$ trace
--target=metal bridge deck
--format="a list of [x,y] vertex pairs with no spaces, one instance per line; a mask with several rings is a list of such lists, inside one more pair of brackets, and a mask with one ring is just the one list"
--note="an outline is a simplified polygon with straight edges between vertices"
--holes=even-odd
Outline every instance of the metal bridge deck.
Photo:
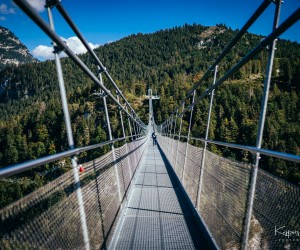
[[125,213],[123,220],[119,227],[119,232],[113,248],[118,249],[209,249],[207,244],[196,221],[192,211],[188,205],[177,180],[158,148],[158,146],[153,146],[150,139],[141,161],[137,176]]

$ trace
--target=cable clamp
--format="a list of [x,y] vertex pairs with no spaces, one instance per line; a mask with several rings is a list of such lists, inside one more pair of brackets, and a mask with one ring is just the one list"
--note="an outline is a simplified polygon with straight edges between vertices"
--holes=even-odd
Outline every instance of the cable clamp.
[[46,3],[44,7],[46,8],[50,8],[51,9],[57,6],[61,1],[62,0],[46,0]]
[[262,39],[261,39],[260,43],[260,47],[263,49],[269,50],[269,44],[264,45],[265,38],[264,38]]
[[[61,46],[56,44],[57,43],[52,42],[53,47],[54,49],[53,53],[58,54],[59,54],[65,50],[65,48]],[[65,40],[64,42],[66,45],[67,47],[68,45],[66,41]]]
[[97,69],[99,74],[100,74],[106,71],[105,67],[104,69],[102,68],[98,65],[97,66]]
[[106,97],[107,97],[107,95],[103,90],[99,90],[101,91],[91,94],[101,98]]
[[279,4],[280,1],[283,5],[284,1],[282,0],[267,0],[270,2],[275,4],[275,5]]

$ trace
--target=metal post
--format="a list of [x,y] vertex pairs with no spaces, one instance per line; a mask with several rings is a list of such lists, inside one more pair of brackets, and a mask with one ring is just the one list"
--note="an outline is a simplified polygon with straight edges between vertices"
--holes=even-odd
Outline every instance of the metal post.
[[135,124],[133,120],[131,126],[132,124],[132,134],[133,132],[132,137],[133,135],[132,139],[135,140],[136,138]]
[[171,116],[170,124],[169,133],[168,138],[169,136],[168,141],[169,141],[168,145],[169,144],[168,151],[169,157],[171,161],[171,153],[172,147],[171,142],[172,144],[171,137],[173,127],[173,123],[174,115]]
[[133,129],[135,136],[134,135],[135,141],[137,139],[137,135],[136,126],[135,122],[133,122]]
[[[121,188],[120,182],[119,173],[118,167],[116,163],[116,157],[114,148],[114,144],[112,144],[111,147],[112,152],[113,156],[114,165],[116,177],[117,178],[117,182],[118,194],[120,203],[120,205],[122,201]],[[109,139],[110,140],[112,140],[113,139],[112,134],[110,123],[110,119],[107,106],[107,102],[105,93],[103,93],[103,100],[105,111],[106,118],[108,131]],[[99,79],[101,83],[102,84],[104,85],[101,72],[99,74]]]
[[[130,119],[131,118],[127,117],[128,124],[129,126],[129,130],[131,138],[131,142],[133,140],[132,129]],[[128,113],[128,109],[126,105],[126,109]]]
[[166,120],[165,128],[164,135],[165,136],[167,136],[168,126],[168,120]]
[[162,138],[165,148],[167,147],[166,142],[167,142],[166,139],[166,134],[167,124],[167,120],[164,121],[163,130],[163,138]]
[[140,125],[141,124],[137,124],[138,128],[138,133],[140,138],[142,135],[141,136],[142,131]]
[[[129,130],[131,138],[131,143],[133,143],[133,133],[131,123],[129,116],[127,116],[128,126],[129,124]],[[136,164],[137,164],[137,160],[136,157],[135,152],[129,154],[133,154],[133,160],[135,163]],[[128,108],[126,105],[126,110],[128,113]]]
[[[135,119],[132,123],[133,131],[134,134],[133,137],[135,141],[137,139],[137,135],[136,126]],[[133,152],[136,164],[135,163],[136,167],[138,163],[138,158],[136,154],[138,153],[135,151]],[[135,146],[136,148],[136,142],[134,142]],[[132,112],[131,113],[132,115]]]
[[[53,43],[54,53],[55,57],[55,61],[58,79],[63,110],[65,123],[66,123],[66,129],[68,141],[69,149],[74,149],[74,143],[68,106],[67,98],[64,81],[61,64],[59,54],[61,52],[54,42]],[[74,181],[76,190],[76,194],[78,205],[79,211],[82,230],[83,238],[86,250],[90,249],[88,230],[85,211],[83,199],[82,192],[80,184],[79,171],[77,167],[77,162],[75,157],[71,157],[72,168]],[[54,31],[54,23],[51,8],[47,5],[48,16],[51,29]]]
[[168,159],[170,155],[169,156],[170,146],[170,133],[172,125],[172,121],[170,120],[173,118],[169,117],[169,122],[167,134],[168,146]]
[[167,134],[168,122],[168,121],[167,119],[166,122],[165,127],[164,136],[168,135]]
[[[267,108],[270,84],[272,73],[274,57],[276,44],[276,40],[275,38],[269,48],[268,63],[266,74],[266,79],[265,79],[263,95],[261,106],[261,110],[256,142],[256,147],[260,149],[261,147],[263,137],[263,133]],[[246,212],[244,232],[242,246],[243,250],[247,249],[247,245],[248,243],[251,224],[251,220],[255,193],[258,169],[260,158],[260,153],[256,153],[255,165],[254,165],[252,170],[250,183],[249,190],[249,194],[247,208]],[[278,0],[276,4],[273,27],[273,32],[278,26],[279,20],[282,1]]]
[[136,124],[136,120],[134,123],[136,135],[136,139],[140,138],[139,137],[139,128],[137,122]]
[[[188,148],[190,133],[191,125],[193,114],[193,112],[194,106],[192,106],[191,109],[191,111],[189,123],[188,132],[186,148],[185,153],[185,157],[182,176],[182,180],[181,180],[184,187],[184,179],[186,163],[187,158]],[[193,105],[195,98],[195,94],[196,92],[194,89],[192,100],[192,105]]]
[[148,124],[150,125],[150,129],[152,127],[154,131],[154,121],[152,120],[155,120],[151,117],[153,117],[152,112],[152,97],[153,96],[149,95],[149,115],[148,119],[149,117],[148,121],[149,120]]
[[[175,142],[175,138],[174,140],[175,136],[177,123],[178,115],[178,109],[176,112],[175,119],[174,130],[172,138],[172,150],[171,152],[172,156],[171,160],[175,161],[174,160],[174,156],[173,158],[174,150],[178,150],[179,149],[175,149],[175,144],[174,146]],[[174,169],[173,164],[175,163],[172,163],[172,166]]]
[[[180,142],[181,134],[182,124],[183,116],[181,113],[181,117],[179,131],[177,145],[176,159],[175,166],[175,173],[176,171],[176,170],[178,159],[179,143]],[[182,107],[182,111],[184,110],[185,106],[185,102],[183,102]]]
[[170,142],[169,138],[170,128],[170,123],[171,125],[170,116],[167,121],[166,137],[167,143],[167,157],[169,160],[169,156]]
[[[119,112],[121,124],[123,137],[125,138],[126,136],[124,126],[122,114],[122,110],[120,108]],[[119,99],[119,93],[117,93],[117,101],[120,102]]]
[[135,123],[136,127],[137,135],[138,139],[140,136],[140,128],[138,123]]
[[[130,163],[128,155],[129,152],[127,143],[126,138],[126,134],[125,132],[123,119],[122,115],[122,111],[121,108],[119,112],[122,129],[122,133],[125,141],[125,146],[127,158],[127,162],[129,170],[130,180],[132,177],[132,173],[130,165]],[[119,94],[117,91],[117,101],[120,102],[119,98]]]
[[170,125],[169,137],[171,138],[172,131],[173,129],[174,115],[172,115]]
[[[136,121],[135,119],[133,122],[133,127],[135,135],[135,140],[139,139],[138,138],[138,133]],[[138,164],[138,157],[136,149],[134,152],[136,161],[136,167]],[[135,141],[135,149],[137,145],[136,146],[137,141],[136,143]]]
[[165,122],[164,129],[164,133],[163,134],[164,138],[162,139],[164,139],[164,143],[166,146],[167,148],[166,141],[167,143],[166,139],[166,135],[167,125],[167,119]]
[[140,123],[139,122],[138,127],[140,137],[142,137],[142,128]]
[[[209,133],[210,122],[211,116],[212,107],[213,103],[214,93],[215,89],[213,89],[211,93],[210,104],[209,108],[207,124],[206,128],[205,139],[204,147],[202,157],[201,170],[199,176],[199,182],[196,201],[196,209],[199,207],[200,203],[202,188],[203,177],[205,162],[206,151],[207,145],[207,141]],[[214,71],[214,73],[213,86],[216,82],[218,68],[218,65],[216,65]],[[200,208],[199,211],[200,213]]]
[[170,121],[168,118],[167,122],[166,131],[166,136],[167,138],[169,131]]
[[174,129],[173,136],[173,140],[175,137],[176,129],[177,125],[178,113],[178,109],[176,112],[175,118],[176,116],[175,120]]

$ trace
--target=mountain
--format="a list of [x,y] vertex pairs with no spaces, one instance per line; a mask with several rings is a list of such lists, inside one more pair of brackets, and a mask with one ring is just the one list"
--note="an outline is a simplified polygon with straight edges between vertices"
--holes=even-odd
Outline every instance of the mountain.
[[[147,100],[143,98],[148,88],[152,88],[162,98],[154,102],[155,118],[158,124],[165,120],[190,89],[201,77],[226,46],[238,32],[223,25],[210,27],[194,24],[157,31],[151,34],[137,34],[126,37],[118,41],[99,47],[95,51],[125,95],[136,109],[143,120],[147,123]],[[64,123],[60,102],[54,60],[45,62],[24,64],[17,67],[7,67],[0,72],[0,167],[62,151],[68,147],[64,131]],[[209,134],[209,139],[247,145],[255,145],[257,127],[268,54],[267,49],[255,57],[216,90]],[[280,39],[277,44],[272,77],[268,110],[262,146],[268,149],[296,154],[300,154],[300,44]],[[105,117],[101,100],[95,99],[93,93],[99,88],[68,58],[63,58],[62,63],[73,129],[76,133],[75,138],[76,147],[101,142],[107,139]],[[259,43],[262,37],[248,32],[218,66],[218,79]],[[300,170],[298,164],[276,159],[263,157],[260,165],[268,171],[298,184],[300,183]],[[195,107],[191,127],[191,137],[204,138],[209,100],[206,98]],[[226,157],[246,162],[252,162],[252,154],[220,148],[212,145],[210,150]],[[115,138],[119,137],[121,133],[117,115],[112,113],[111,121]],[[96,68],[92,59],[87,53],[79,56],[96,75]],[[187,134],[190,112],[186,112],[182,125],[182,136]],[[213,80],[211,75],[199,88],[197,95],[211,85]],[[92,155],[81,155],[78,160],[83,161],[97,157],[96,153]],[[109,87],[106,77],[103,82]]]
[[0,69],[6,67],[6,66],[11,64],[18,65],[24,63],[33,62],[37,61],[30,53],[26,46],[9,30],[1,26],[0,27]]

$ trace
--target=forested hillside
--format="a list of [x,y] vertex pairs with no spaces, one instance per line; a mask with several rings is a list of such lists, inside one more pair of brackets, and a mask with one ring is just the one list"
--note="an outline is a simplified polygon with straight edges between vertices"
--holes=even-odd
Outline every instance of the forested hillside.
[[[136,34],[100,47],[95,51],[123,92],[137,109],[142,118],[147,121],[147,101],[144,97],[148,88],[152,88],[162,98],[154,103],[157,124],[161,123],[185,96],[187,92],[201,77],[237,32],[223,25],[209,27],[193,24],[161,31],[151,34]],[[0,167],[65,150],[67,146],[54,61],[7,67],[0,72]],[[265,50],[220,87],[216,92],[210,132],[210,139],[250,145],[255,145],[256,135],[264,76],[268,52]],[[300,103],[299,99],[300,83],[300,45],[284,40],[279,40],[277,46],[263,147],[284,152],[300,154]],[[106,125],[101,102],[92,96],[97,87],[77,68],[71,60],[65,57],[62,61],[75,136],[76,146],[88,145],[106,140]],[[248,33],[219,66],[218,76],[224,73],[260,41],[262,37]],[[300,184],[300,169],[296,164],[265,157],[262,161],[262,167],[275,174],[296,183]],[[192,123],[192,136],[204,137],[209,99],[206,99],[196,107]],[[225,150],[221,151],[218,147],[211,147],[213,151],[235,159],[251,162],[253,157],[249,154]],[[117,138],[120,134],[117,123],[117,117],[113,116],[111,121]],[[88,55],[80,55],[83,61],[96,70],[92,60]],[[212,77],[200,89],[205,90],[212,82]],[[186,134],[187,122],[184,121],[183,134]],[[82,159],[93,157],[84,155]],[[188,112],[184,119],[188,121]]]

